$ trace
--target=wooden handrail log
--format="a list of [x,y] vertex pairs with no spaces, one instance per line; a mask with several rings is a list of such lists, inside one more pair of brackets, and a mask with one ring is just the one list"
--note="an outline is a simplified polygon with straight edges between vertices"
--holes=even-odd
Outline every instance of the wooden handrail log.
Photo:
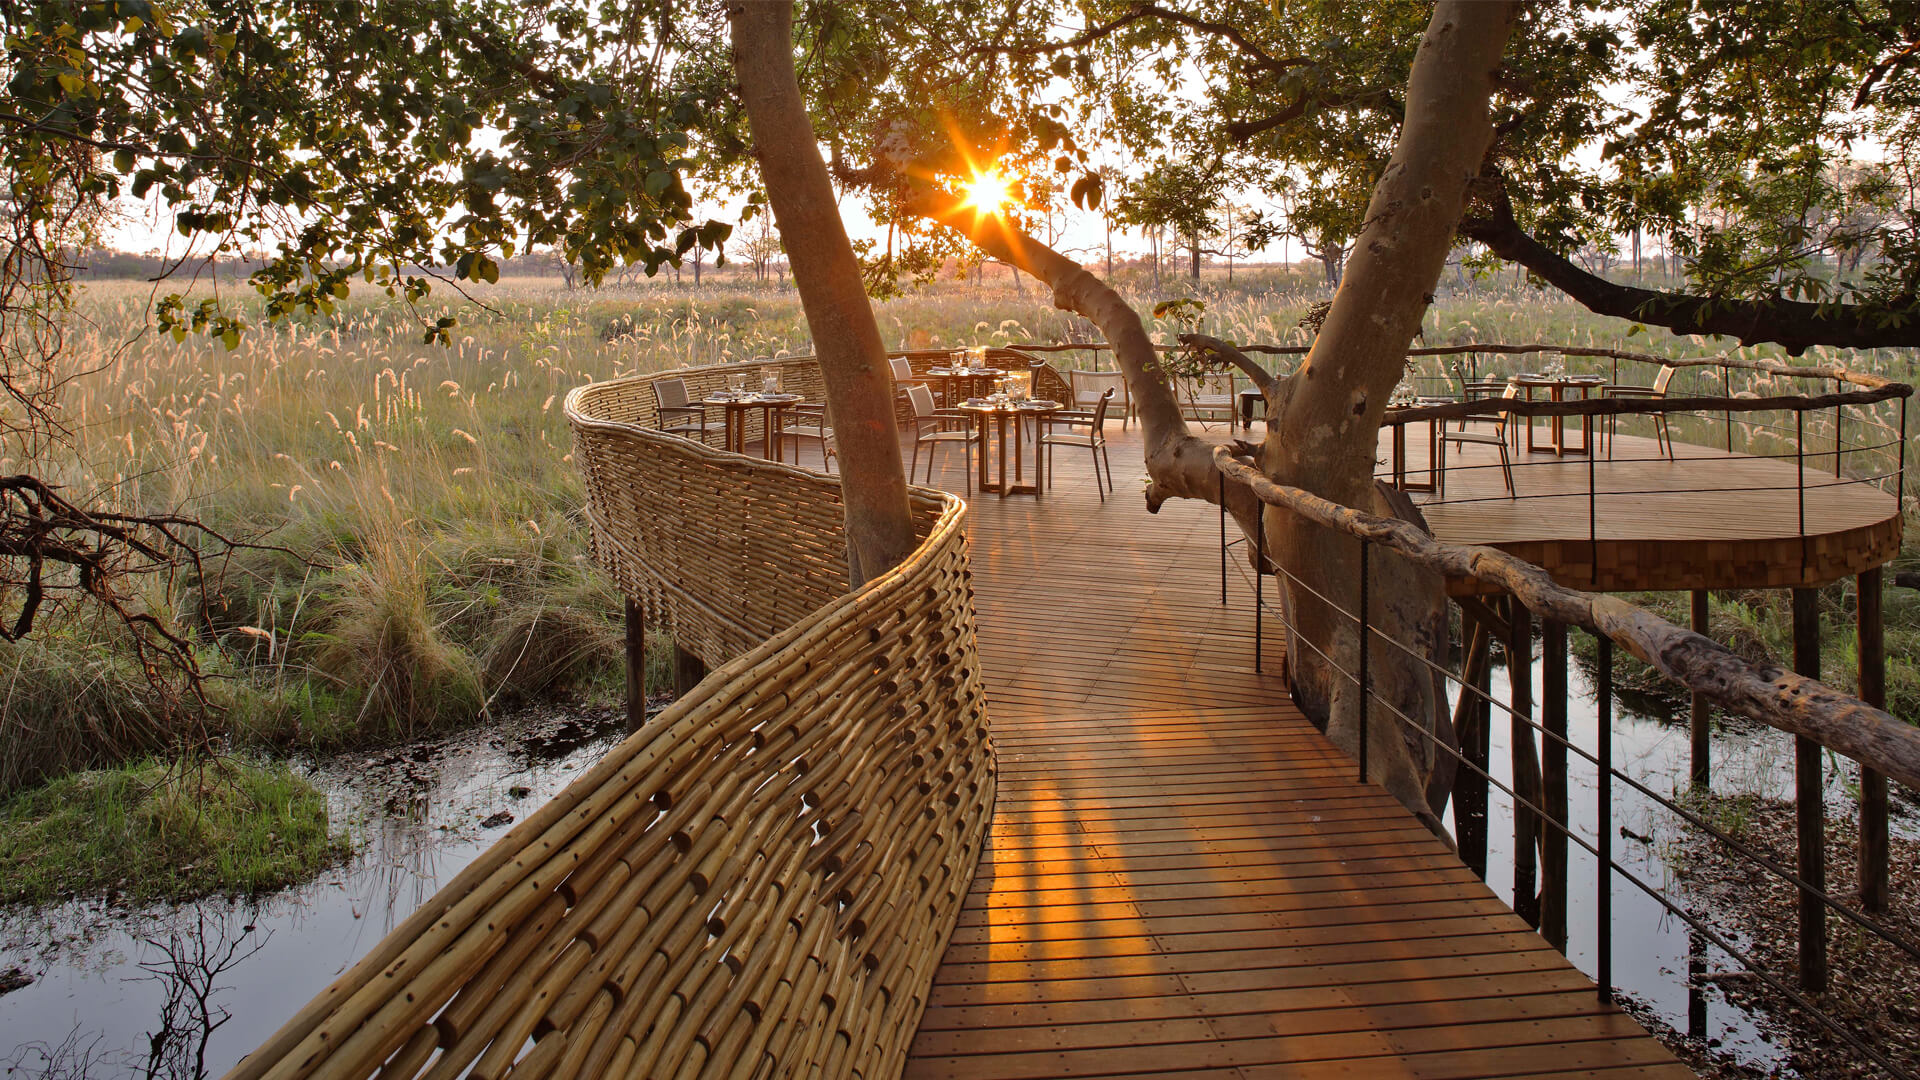
[[1600,397],[1573,401],[1560,401],[1495,398],[1392,410],[1382,423],[1391,424],[1509,414],[1528,416],[1585,416],[1701,412],[1814,411],[1850,405],[1863,405],[1913,396],[1913,387],[1900,383],[1888,383],[1875,389],[1814,396],[1730,397],[1709,396],[1652,398],[1629,397],[1625,398]]
[[[1594,347],[1535,344],[1467,343],[1409,349],[1405,355],[1412,357],[1459,355],[1474,353],[1517,355],[1552,352],[1568,356],[1623,360],[1678,368],[1701,367],[1725,367],[1801,378],[1836,380],[1869,389],[1890,385],[1892,381],[1884,377],[1834,366],[1806,367],[1721,354],[1713,356],[1680,358]],[[1010,347],[1032,352],[1097,351],[1109,348],[1105,342],[1047,344],[1021,343]],[[1245,353],[1282,356],[1305,356],[1312,346],[1238,344],[1238,348]],[[1187,347],[1180,344],[1155,344],[1160,351],[1179,351]]]
[[1299,514],[1319,525],[1372,542],[1449,577],[1475,580],[1507,592],[1540,616],[1602,634],[1688,689],[1737,714],[1810,739],[1920,791],[1920,729],[1837,690],[1774,665],[1753,665],[1709,638],[1677,626],[1619,598],[1565,588],[1537,566],[1491,547],[1442,544],[1407,521],[1381,517],[1331,502],[1298,488],[1277,484],[1221,447],[1214,449],[1215,466],[1230,479],[1247,485],[1263,503]]

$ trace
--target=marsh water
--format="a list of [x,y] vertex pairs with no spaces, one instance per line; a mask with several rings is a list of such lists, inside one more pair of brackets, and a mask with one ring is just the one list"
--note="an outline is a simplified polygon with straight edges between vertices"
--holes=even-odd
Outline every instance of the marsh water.
[[[330,795],[334,818],[356,836],[357,855],[308,884],[259,899],[218,899],[130,911],[85,900],[0,914],[0,974],[16,967],[31,982],[0,995],[0,1075],[25,1078],[143,1076],[176,1079],[221,1075],[510,827],[599,759],[622,731],[620,710],[578,712],[545,708],[457,737],[316,766],[311,775]],[[1768,1069],[1784,1062],[1784,1051],[1766,1023],[1711,991],[1688,993],[1689,961],[1711,973],[1733,970],[1728,957],[1699,952],[1683,923],[1624,880],[1614,882],[1616,983],[1667,1025],[1712,1041],[1735,1060]],[[1620,769],[1662,794],[1686,783],[1687,726],[1644,703],[1616,711],[1615,759]],[[1716,789],[1782,797],[1792,789],[1791,741],[1779,732],[1732,730],[1716,737]],[[1679,836],[1677,819],[1624,791],[1613,807],[1616,861],[1684,901],[1660,850]],[[1570,857],[1569,956],[1593,974],[1595,860],[1576,848]],[[1511,808],[1496,791],[1491,799],[1488,882],[1509,901],[1513,874]],[[1592,748],[1596,729],[1591,682],[1576,663],[1571,674],[1570,733],[1576,745]],[[1592,766],[1575,758],[1569,784],[1575,831],[1590,837],[1598,817]],[[1495,713],[1491,772],[1507,780],[1506,725]],[[1842,775],[1832,782],[1833,813],[1849,813]],[[1505,671],[1495,668],[1493,696],[1506,701]],[[1912,819],[1899,818],[1895,828],[1912,833]]]

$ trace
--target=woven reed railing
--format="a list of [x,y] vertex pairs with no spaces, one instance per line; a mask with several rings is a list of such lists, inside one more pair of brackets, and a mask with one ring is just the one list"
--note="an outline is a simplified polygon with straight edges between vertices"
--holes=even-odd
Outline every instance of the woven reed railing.
[[[712,1077],[897,1075],[972,876],[994,800],[994,768],[977,662],[963,502],[939,491],[913,490],[920,545],[906,564],[848,594],[837,479],[723,452],[647,429],[653,395],[645,377],[579,388],[566,401],[589,491],[597,557],[624,589],[715,671],[468,867],[229,1074],[236,1078],[367,1077]],[[722,385],[727,368],[668,374]],[[801,387],[810,363],[786,360]]]

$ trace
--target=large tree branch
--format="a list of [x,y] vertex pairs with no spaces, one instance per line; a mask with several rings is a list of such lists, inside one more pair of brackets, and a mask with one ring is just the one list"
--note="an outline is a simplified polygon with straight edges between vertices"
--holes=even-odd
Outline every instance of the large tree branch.
[[1280,381],[1265,368],[1231,343],[1207,335],[1195,334],[1182,334],[1177,338],[1182,344],[1216,356],[1222,361],[1233,365],[1249,377],[1270,401],[1279,388]]
[[1667,328],[1680,334],[1701,334],[1734,337],[1744,345],[1778,343],[1796,357],[1815,344],[1847,348],[1909,348],[1920,346],[1920,304],[1903,311],[1865,311],[1855,304],[1820,304],[1780,299],[1745,300],[1663,292],[1609,282],[1553,251],[1520,228],[1514,218],[1504,190],[1494,188],[1483,200],[1485,213],[1462,221],[1461,235],[1486,245],[1495,255],[1521,265],[1595,313]]
[[1230,24],[1205,20],[1189,14],[1148,3],[1142,3],[1103,24],[1091,28],[1072,38],[1061,41],[1031,41],[1008,44],[982,45],[969,50],[969,55],[998,54],[1026,56],[1037,56],[1080,48],[1105,38],[1133,23],[1149,18],[1177,24],[1227,41],[1241,53],[1250,68],[1261,71],[1280,72],[1312,63],[1311,57],[1298,55],[1282,57],[1273,56],[1245,37],[1238,28]]
[[1189,498],[1218,503],[1225,492],[1227,509],[1250,537],[1259,526],[1259,505],[1242,485],[1222,484],[1213,464],[1213,445],[1190,434],[1179,403],[1137,312],[1115,291],[1077,263],[1017,229],[998,215],[980,213],[959,196],[935,189],[923,189],[908,197],[907,211],[959,230],[983,251],[1049,285],[1056,307],[1087,317],[1104,333],[1126,378],[1144,435],[1144,459],[1151,480],[1145,493],[1149,511],[1155,511],[1170,498]]

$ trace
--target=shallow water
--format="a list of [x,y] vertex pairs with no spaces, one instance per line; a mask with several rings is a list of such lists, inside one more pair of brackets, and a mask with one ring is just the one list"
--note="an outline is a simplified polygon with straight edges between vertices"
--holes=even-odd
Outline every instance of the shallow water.
[[362,843],[355,858],[312,883],[257,900],[214,900],[128,911],[85,901],[0,916],[0,971],[19,965],[35,981],[0,998],[0,1074],[25,1077],[140,1076],[187,1078],[222,1074],[495,840],[600,758],[622,731],[623,709],[587,714],[537,710],[476,732],[391,753],[330,763],[311,775],[330,794],[335,823],[347,825]]
[[[1734,958],[1717,949],[1639,887],[1615,873],[1612,884],[1614,984],[1680,1033],[1691,1035],[1738,1062],[1771,1071],[1787,1065],[1788,1050],[1776,1028],[1723,997],[1710,981],[1715,974],[1743,970]],[[1661,853],[1697,830],[1616,778],[1611,819],[1614,862],[1689,911],[1743,951],[1748,943],[1689,900]],[[1616,770],[1666,798],[1686,789],[1689,782],[1690,737],[1687,715],[1670,713],[1662,702],[1635,695],[1615,701],[1613,760]],[[1791,800],[1795,791],[1792,736],[1739,720],[1715,727],[1711,781],[1714,792]],[[1594,855],[1569,843],[1567,956],[1586,974],[1596,974],[1598,863]],[[1507,902],[1513,902],[1512,802],[1496,789],[1489,799],[1488,884]],[[1569,668],[1568,741],[1592,754],[1597,748],[1597,706],[1591,674],[1577,659]],[[1599,817],[1595,764],[1569,752],[1569,806],[1573,833],[1592,842]],[[1849,793],[1858,776],[1852,762],[1829,755],[1825,792],[1829,819],[1856,814],[1856,804]],[[1489,770],[1502,783],[1511,784],[1510,719],[1494,709]],[[1891,830],[1898,836],[1920,835],[1911,807],[1894,800]],[[1508,673],[1496,657],[1491,696],[1500,703],[1512,700]],[[1543,693],[1538,639],[1531,671],[1536,703]],[[1708,980],[1704,989],[1689,990],[1689,966]]]
[[[331,796],[336,823],[346,823],[362,842],[353,860],[307,885],[257,900],[215,900],[130,911],[84,901],[0,915],[0,973],[18,965],[35,981],[0,997],[0,1075],[25,1077],[142,1076],[189,1078],[222,1074],[511,826],[504,816],[524,817],[598,759],[620,734],[623,713],[537,710],[478,731],[392,753],[329,763],[311,774]],[[1784,1053],[1749,1015],[1715,995],[1688,1001],[1688,929],[1632,885],[1615,880],[1615,982],[1682,1032],[1692,1029],[1751,1065],[1777,1065]],[[1688,743],[1686,724],[1621,708],[1616,720],[1616,762],[1654,791],[1667,793],[1686,783]],[[1729,731],[1716,738],[1715,788],[1731,792],[1791,793],[1791,740],[1776,732]],[[1611,825],[1651,839],[1648,844],[1615,836],[1615,859],[1657,886],[1672,884],[1657,849],[1677,836],[1677,821],[1630,792],[1618,793]],[[1594,859],[1575,847],[1570,857],[1569,954],[1585,972],[1594,973]],[[1490,801],[1489,884],[1511,900],[1512,810],[1496,791]],[[1570,730],[1575,745],[1593,748],[1596,727],[1591,684],[1576,663],[1571,673]],[[1596,815],[1593,768],[1575,758],[1569,787],[1576,831],[1591,837]],[[1495,712],[1492,772],[1508,780],[1507,723]],[[1829,789],[1835,814],[1852,812],[1837,777]],[[1494,697],[1507,701],[1505,671],[1494,669]],[[1731,970],[1726,957],[1707,956],[1708,971]]]

